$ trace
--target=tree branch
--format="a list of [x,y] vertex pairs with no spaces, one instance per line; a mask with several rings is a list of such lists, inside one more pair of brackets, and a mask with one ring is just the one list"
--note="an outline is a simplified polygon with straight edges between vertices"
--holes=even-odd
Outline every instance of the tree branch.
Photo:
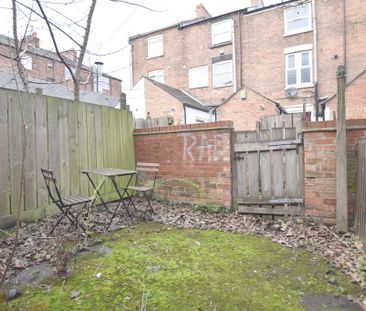
[[[75,76],[71,68],[66,62],[64,58],[60,52],[58,48],[58,45],[55,38],[53,31],[51,27],[51,24],[48,19],[39,0],[36,0],[36,4],[37,3],[43,17],[42,17],[45,21],[50,33],[50,35],[56,51],[56,53],[59,57],[62,63],[65,65],[69,72],[73,80],[75,81]],[[12,0],[15,1],[17,0]]]
[[[51,21],[48,21],[48,23],[54,27],[62,33],[72,41],[80,47],[81,47],[81,45],[65,31]],[[43,19],[45,18],[44,15],[40,14],[30,7],[20,2],[17,1],[19,0],[15,0],[18,4],[19,5],[23,6],[29,10]],[[37,4],[40,5],[40,1],[36,0]]]
[[124,3],[130,5],[137,6],[150,11],[155,12],[166,12],[164,11],[152,9],[148,7],[141,4],[136,3],[124,0],[111,0],[109,1],[115,2],[119,2]]

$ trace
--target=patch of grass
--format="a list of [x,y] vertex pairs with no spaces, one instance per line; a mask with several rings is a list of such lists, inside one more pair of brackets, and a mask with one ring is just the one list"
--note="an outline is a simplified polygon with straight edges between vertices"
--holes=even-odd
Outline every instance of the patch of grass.
[[193,205],[193,209],[199,210],[211,213],[228,213],[228,209],[221,205],[210,203],[197,203]]
[[[78,257],[71,262],[74,273],[63,282],[50,283],[53,287],[49,290],[28,287],[23,296],[10,302],[7,310],[41,311],[46,310],[138,310],[142,308],[153,311],[177,310],[181,311],[214,310],[232,311],[253,310],[269,311],[276,310],[302,310],[300,302],[304,294],[324,294],[337,295],[340,287],[351,294],[359,289],[336,270],[332,269],[331,277],[336,279],[333,285],[329,282],[329,264],[324,260],[303,250],[287,248],[279,244],[274,243],[268,238],[221,232],[213,230],[177,229],[150,222],[112,233],[102,240],[114,250],[106,257],[91,253]],[[80,291],[80,297],[71,300],[70,295],[71,291]],[[102,274],[100,278],[95,277],[95,270]]]

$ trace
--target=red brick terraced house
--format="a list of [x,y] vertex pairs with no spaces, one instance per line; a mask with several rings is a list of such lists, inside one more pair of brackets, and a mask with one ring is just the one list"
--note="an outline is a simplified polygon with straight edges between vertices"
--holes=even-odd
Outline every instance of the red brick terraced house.
[[[339,65],[345,65],[347,77],[347,118],[366,118],[366,13],[364,0],[289,0],[276,4],[265,6],[259,1],[254,1],[250,7],[213,17],[207,11],[202,4],[197,6],[197,18],[131,37],[132,77],[135,92],[139,92],[138,101],[131,101],[132,111],[155,118],[167,115],[175,116],[175,124],[187,123],[187,118],[192,123],[213,120],[232,120],[236,129],[250,130],[255,128],[256,121],[262,116],[289,113],[306,112],[307,116],[313,120],[320,119],[333,119],[336,109],[336,72]],[[208,107],[205,118],[188,115],[183,102],[174,101],[169,94],[145,79],[146,77],[185,93],[203,106]]]
[[[22,52],[21,61],[24,68],[29,86],[31,92],[41,92],[46,95],[73,99],[73,82],[70,74],[66,67],[61,61],[57,54],[53,52],[40,47],[40,40],[34,32],[26,38],[22,48]],[[121,96],[121,80],[106,74],[102,73],[101,63],[97,66],[89,66],[83,65],[81,72],[81,82],[80,89],[81,101],[110,106],[115,106],[119,105]],[[13,71],[11,48],[14,44],[14,40],[4,35],[0,35],[0,87],[13,89],[16,88]],[[61,53],[65,56],[65,61],[72,67],[76,65],[77,55],[75,50],[69,50]]]

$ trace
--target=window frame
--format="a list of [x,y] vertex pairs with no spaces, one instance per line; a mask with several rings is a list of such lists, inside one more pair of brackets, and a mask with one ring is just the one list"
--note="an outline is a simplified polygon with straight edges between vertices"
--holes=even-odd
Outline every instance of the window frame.
[[[164,45],[163,34],[159,34],[159,35],[152,36],[147,38],[147,57],[148,59],[163,56],[164,54]],[[151,44],[155,44],[158,42],[155,42],[151,43],[151,41],[158,39],[156,38],[160,38],[162,39],[158,41],[161,45],[161,52],[160,50],[155,54],[151,54],[152,52],[151,48]]]
[[[212,82],[213,88],[217,88],[226,87],[232,86],[234,82],[234,78],[233,73],[234,75],[233,68],[233,61],[231,58],[230,60],[226,60],[218,62],[213,63],[212,66]],[[215,73],[215,67],[219,65],[221,65],[224,63],[229,63],[231,64],[230,69],[231,67],[231,82],[227,84],[216,84]]]
[[[190,89],[201,88],[208,87],[209,85],[209,73],[208,66],[206,65],[202,66],[200,66],[189,68],[188,72],[189,88]],[[195,72],[200,71],[198,70],[203,69],[205,70],[204,75],[205,73],[205,79],[204,83],[200,84],[193,85],[192,76],[194,73]]]
[[[65,65],[64,68],[64,77],[65,81],[67,81],[72,80],[72,76],[69,71],[67,67]],[[72,67],[71,69],[73,69]]]
[[[231,43],[233,39],[233,30],[232,32],[233,20],[231,19],[225,19],[211,24],[211,45],[214,46],[220,45],[223,44]],[[229,25],[230,39],[228,40],[220,41],[214,40],[215,36],[225,33],[229,32],[228,31],[219,33],[215,33],[214,30],[215,26],[216,26],[224,23],[228,23]]]
[[[312,23],[312,7],[310,2],[306,2],[306,3],[299,4],[295,6],[291,6],[284,9],[284,36],[297,34],[306,32],[311,31],[313,30]],[[287,20],[286,16],[286,12],[291,9],[293,9],[300,6],[305,6],[305,5],[309,7],[309,12],[307,16],[304,16],[300,18],[299,17],[290,19],[291,20]],[[300,28],[293,30],[288,30],[288,23],[295,20],[300,19],[305,19],[303,18],[307,17],[308,25],[305,27]]]
[[[149,71],[148,73],[148,77],[153,80],[160,83],[164,83],[165,74],[163,69],[157,69],[155,70]],[[161,74],[162,80],[158,80],[153,78],[155,76],[153,75],[158,76],[159,76],[159,72]]]
[[[314,86],[313,81],[313,61],[312,50],[300,50],[302,51],[298,51],[285,54],[285,82],[286,88],[291,87],[301,88],[312,87]],[[288,73],[289,69],[288,64],[288,60],[289,56],[294,56],[295,58],[295,66],[294,68],[296,72],[296,83],[294,84],[288,84]],[[310,81],[302,84],[301,79],[302,77],[301,70],[305,68],[310,68]],[[302,54],[303,54],[308,52],[309,56],[309,65],[307,66],[303,66],[302,63]]]
[[33,60],[31,55],[27,53],[21,56],[21,63],[24,68],[24,69],[29,71],[33,70]]

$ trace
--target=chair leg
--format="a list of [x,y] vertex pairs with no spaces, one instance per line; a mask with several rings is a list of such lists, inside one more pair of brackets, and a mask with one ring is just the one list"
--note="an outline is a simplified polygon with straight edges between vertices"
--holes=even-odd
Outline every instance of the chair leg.
[[148,196],[146,192],[143,192],[145,198],[147,202],[147,206],[154,215],[155,213],[155,212],[151,204],[152,195],[152,191],[149,197],[149,194]]
[[53,235],[52,234],[55,229],[60,223],[65,216],[66,216],[67,212],[63,210],[62,209],[63,214],[61,215],[56,223],[51,230],[49,234],[49,235]]

